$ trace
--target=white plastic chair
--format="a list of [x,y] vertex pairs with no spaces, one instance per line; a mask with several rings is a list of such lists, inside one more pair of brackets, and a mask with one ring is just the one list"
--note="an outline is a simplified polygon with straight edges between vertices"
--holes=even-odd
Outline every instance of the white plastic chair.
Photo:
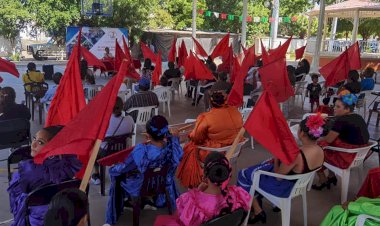
[[[242,115],[243,122],[245,125],[245,123],[253,109],[254,108],[244,108],[240,110],[240,111]],[[254,141],[252,135],[251,138],[251,147],[254,151],[255,148],[254,145]]]
[[251,99],[251,96],[250,95],[247,95],[243,96],[243,104],[241,108],[242,109],[247,108],[249,99]]
[[[305,174],[289,175],[285,175],[259,170],[254,173],[253,178],[253,182],[250,191],[250,196],[254,198],[255,191],[261,194],[273,204],[281,209],[282,226],[290,226],[291,200],[296,197],[301,195],[303,202],[303,208],[304,226],[307,226],[307,202],[306,195],[307,187],[313,177],[315,173],[318,169],[313,171]],[[289,197],[285,198],[275,196],[265,191],[259,187],[259,183],[261,175],[266,175],[285,180],[297,180],[293,187]],[[247,225],[248,220],[250,213],[251,208],[249,208],[249,211],[243,225]],[[252,204],[252,199],[250,202],[250,207]]]
[[197,100],[199,96],[204,96],[204,94],[205,93],[201,92],[201,88],[207,88],[212,86],[212,84],[213,86],[215,82],[211,82],[209,83],[205,84],[207,85],[199,85],[198,83],[196,95],[196,99],[194,100]]
[[171,85],[169,86],[171,91],[172,91],[173,96],[175,93],[175,91],[177,91],[179,98],[182,94],[182,89],[181,82],[181,78],[172,78],[168,79],[168,81],[169,85],[171,82]]
[[358,179],[364,178],[363,177],[362,167],[364,159],[371,148],[378,144],[374,141],[369,141],[369,146],[353,149],[347,149],[329,146],[325,147],[324,149],[341,152],[350,153],[356,153],[356,157],[355,158],[351,164],[347,169],[342,169],[332,165],[326,162],[325,161],[323,165],[341,178],[341,203],[345,203],[347,200],[348,191],[350,178],[350,173],[351,169],[355,168],[359,168],[359,175]]
[[[226,155],[231,149],[232,145],[228,146],[227,146],[219,148],[214,148],[208,147],[198,146],[199,149],[207,151],[222,152],[226,152]],[[242,147],[248,140],[246,137],[242,142],[238,143],[238,144],[235,151],[234,155],[231,157],[230,162],[236,162],[237,159],[240,154],[240,152]]]
[[300,82],[296,82],[295,87],[295,94],[293,98],[293,106],[295,103],[296,97],[299,96],[301,97],[302,107],[303,110],[305,99],[305,95],[307,83],[307,81],[298,81]]
[[162,103],[163,109],[164,114],[165,112],[165,105],[167,105],[168,109],[169,117],[171,117],[170,103],[171,99],[171,92],[170,87],[162,87],[158,88],[153,90],[153,91],[157,96],[160,103]]
[[357,102],[355,106],[356,107],[358,112],[360,112],[360,109],[363,108],[363,118],[366,118],[367,106],[367,99],[371,96],[371,92],[373,92],[373,90],[369,90],[367,91],[363,91],[358,94],[357,93],[358,98]]
[[97,93],[101,91],[104,86],[102,85],[91,85],[89,86],[85,86],[84,88],[86,96],[86,102],[88,105],[88,102],[92,100],[96,95]]
[[139,84],[137,83],[132,83],[132,95],[138,92],[135,90],[138,88]]
[[369,220],[371,220],[376,221],[380,226],[380,218],[375,217],[368,215],[364,214],[360,214],[357,218],[355,225],[356,226],[364,226],[366,221]]
[[155,106],[149,106],[145,107],[142,107],[132,108],[126,111],[126,113],[130,113],[136,111],[138,112],[137,115],[136,121],[134,127],[134,129],[132,137],[132,146],[135,146],[136,143],[137,129],[138,126],[145,126],[148,121],[152,118],[152,114],[153,108],[155,111],[156,116],[157,114],[157,107]]

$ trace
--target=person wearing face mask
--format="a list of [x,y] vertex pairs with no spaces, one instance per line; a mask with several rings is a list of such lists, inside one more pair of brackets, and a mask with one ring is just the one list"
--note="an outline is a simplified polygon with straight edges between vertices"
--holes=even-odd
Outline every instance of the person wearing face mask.
[[[14,220],[11,226],[21,226],[26,225],[25,219],[27,210],[25,204],[25,200],[30,192],[41,186],[52,183],[57,184],[67,180],[73,179],[75,174],[81,169],[82,165],[75,155],[59,155],[44,160],[43,164],[35,164],[32,159],[21,161],[18,166],[18,171],[13,174],[10,184],[7,190],[9,194],[10,206],[11,212],[14,216]],[[31,149],[31,156],[34,158],[43,148],[46,144],[50,142],[63,127],[64,126],[51,126],[39,130],[33,138]],[[29,221],[31,226],[43,226],[43,219],[47,210],[47,206],[37,206],[29,208]]]

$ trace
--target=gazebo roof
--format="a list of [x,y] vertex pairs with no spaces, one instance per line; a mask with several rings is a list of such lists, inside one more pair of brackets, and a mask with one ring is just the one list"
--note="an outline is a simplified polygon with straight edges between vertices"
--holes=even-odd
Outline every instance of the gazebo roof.
[[[325,13],[326,17],[350,18],[353,18],[355,11],[359,11],[359,18],[375,18],[380,17],[380,2],[374,2],[370,0],[350,0],[342,2],[332,5],[326,6]],[[306,14],[312,17],[315,17],[319,15],[319,5]]]

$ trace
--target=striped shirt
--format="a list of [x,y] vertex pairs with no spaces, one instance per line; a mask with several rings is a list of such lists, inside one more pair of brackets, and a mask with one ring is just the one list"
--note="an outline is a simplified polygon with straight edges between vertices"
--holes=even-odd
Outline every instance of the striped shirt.
[[[138,107],[157,106],[158,108],[159,104],[158,98],[157,96],[154,92],[148,91],[141,91],[133,95],[128,99],[127,100],[125,104],[125,111],[129,110],[129,109]],[[131,115],[135,122],[136,121],[137,115],[137,111],[136,111],[129,113],[130,117]],[[153,114],[152,115],[155,113],[153,112],[152,111]]]

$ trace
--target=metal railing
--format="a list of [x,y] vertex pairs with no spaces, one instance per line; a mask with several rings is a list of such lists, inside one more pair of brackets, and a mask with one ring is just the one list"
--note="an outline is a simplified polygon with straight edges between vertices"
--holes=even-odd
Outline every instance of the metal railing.
[[[342,52],[344,51],[352,45],[352,42],[349,40],[325,40],[323,44],[323,51],[330,52]],[[369,40],[365,41],[363,40],[359,40],[359,44],[360,52],[363,53],[378,53],[380,52],[379,45],[379,41],[373,40]]]

